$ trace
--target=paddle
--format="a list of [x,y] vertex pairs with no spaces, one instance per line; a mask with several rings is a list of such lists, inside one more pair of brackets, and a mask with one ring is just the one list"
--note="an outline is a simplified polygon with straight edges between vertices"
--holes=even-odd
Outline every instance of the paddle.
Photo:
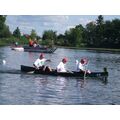
[[86,63],[84,75],[84,81],[86,76],[87,71],[87,67],[88,67],[89,62],[85,57],[86,62],[85,65]]
[[35,69],[28,72],[26,72],[32,74],[36,71],[34,70],[38,70],[38,68],[33,68]]
[[26,72],[29,74],[33,74],[35,70],[34,71]]

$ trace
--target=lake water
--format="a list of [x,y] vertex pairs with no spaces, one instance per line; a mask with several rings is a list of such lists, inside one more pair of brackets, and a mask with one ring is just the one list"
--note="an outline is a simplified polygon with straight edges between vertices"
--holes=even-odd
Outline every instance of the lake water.
[[[74,70],[75,68],[75,60],[78,59],[78,60],[83,57],[87,57],[89,59],[89,63],[88,68],[92,71],[103,71],[103,67],[107,67],[109,73],[108,82],[106,83],[102,82],[102,80],[98,79],[86,79],[84,82],[82,79],[78,78],[72,78],[58,77],[43,75],[34,75],[16,74],[0,73],[0,104],[3,105],[3,104],[8,105],[50,105],[48,104],[57,105],[97,105],[120,104],[120,54],[118,53],[102,52],[83,50],[65,49],[59,48],[52,54],[45,54],[46,58],[51,59],[52,62],[48,63],[51,67],[56,68],[56,67],[61,60],[65,56],[69,58],[69,63],[65,66],[70,70]],[[20,64],[32,66],[33,62],[39,57],[39,53],[21,52],[13,51],[8,47],[1,47],[0,50],[0,70],[12,70],[16,69],[20,70]],[[6,60],[6,65],[3,65],[2,62],[3,59]]]

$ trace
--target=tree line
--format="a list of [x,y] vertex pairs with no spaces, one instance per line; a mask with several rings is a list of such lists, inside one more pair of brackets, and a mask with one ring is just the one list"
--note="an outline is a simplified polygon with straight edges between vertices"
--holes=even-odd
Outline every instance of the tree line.
[[[56,45],[61,46],[80,47],[85,47],[104,48],[120,48],[120,20],[118,19],[109,20],[105,21],[102,15],[99,15],[97,19],[94,21],[90,22],[84,26],[81,24],[77,25],[73,28],[71,28],[68,30],[66,30],[64,34],[57,34],[57,31],[50,30],[46,30],[44,31],[42,36],[37,35],[36,31],[35,30],[31,30],[31,32],[29,36],[30,37],[33,39],[36,38],[41,44],[46,45]],[[11,33],[8,26],[5,24],[6,18],[7,16],[0,15],[0,38],[5,38],[14,37],[15,40],[22,41],[23,43],[27,43],[28,41],[25,34],[23,35],[22,36],[19,27],[18,27]]]

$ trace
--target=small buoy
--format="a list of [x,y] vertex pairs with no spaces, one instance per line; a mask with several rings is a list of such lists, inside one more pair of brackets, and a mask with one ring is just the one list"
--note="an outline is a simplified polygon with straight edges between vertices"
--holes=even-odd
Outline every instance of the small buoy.
[[3,65],[7,64],[6,63],[5,59],[4,61],[3,59]]

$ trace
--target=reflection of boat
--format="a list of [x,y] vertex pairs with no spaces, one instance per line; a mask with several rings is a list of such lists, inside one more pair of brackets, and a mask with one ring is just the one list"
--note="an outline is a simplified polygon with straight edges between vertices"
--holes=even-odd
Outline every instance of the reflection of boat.
[[[21,71],[25,73],[29,73],[32,72],[34,74],[38,74],[49,75],[56,76],[71,77],[84,77],[84,73],[77,72],[73,71],[71,72],[59,73],[55,70],[53,70],[50,72],[48,72],[37,70],[33,67],[32,67],[21,65]],[[93,72],[90,74],[89,75],[87,72],[86,77],[108,77],[108,73],[106,68],[105,67],[103,72]]]
[[11,49],[17,51],[24,51],[24,48],[21,46],[12,46]]
[[28,46],[24,46],[24,51],[27,52],[37,52],[48,53],[52,53],[58,48],[54,47],[49,47],[51,48],[47,47],[45,47],[41,46],[43,47],[39,46],[33,47]]

